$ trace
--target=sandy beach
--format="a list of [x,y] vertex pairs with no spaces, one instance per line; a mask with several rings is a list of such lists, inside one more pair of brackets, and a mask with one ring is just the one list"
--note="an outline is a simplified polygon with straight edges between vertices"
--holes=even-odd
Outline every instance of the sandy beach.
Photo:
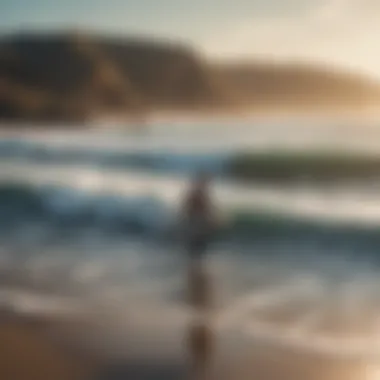
[[72,352],[52,339],[47,332],[48,328],[46,321],[40,321],[16,317],[17,316],[3,316],[0,321],[0,378],[6,380],[49,380],[53,379],[58,380],[79,380],[92,379],[95,372],[95,363],[91,361],[89,356],[86,358],[82,355]]
[[[9,380],[105,380],[140,379],[147,380],[182,379],[186,376],[183,364],[160,360],[129,360],[124,356],[104,356],[89,349],[73,345],[74,340],[69,337],[77,329],[81,330],[80,324],[64,321],[51,321],[7,316],[0,320],[0,379]],[[361,360],[331,358],[317,354],[301,352],[287,348],[281,348],[259,343],[249,349],[234,353],[229,360],[218,361],[211,377],[226,380],[238,379],[243,380],[256,379],[267,380],[375,380],[378,368]]]

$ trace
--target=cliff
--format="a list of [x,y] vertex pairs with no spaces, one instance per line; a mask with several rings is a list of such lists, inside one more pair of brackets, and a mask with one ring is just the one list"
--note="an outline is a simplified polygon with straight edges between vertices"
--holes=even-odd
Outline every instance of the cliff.
[[380,95],[379,86],[361,77],[320,69],[305,67],[257,64],[237,65],[218,65],[206,61],[190,48],[175,44],[131,38],[124,39],[74,33],[58,33],[54,34],[32,34],[3,36],[0,40],[0,119],[23,121],[80,121],[102,115],[137,116],[156,110],[174,111],[225,110],[243,108],[252,110],[309,107],[319,109],[335,107],[349,107],[378,102]]

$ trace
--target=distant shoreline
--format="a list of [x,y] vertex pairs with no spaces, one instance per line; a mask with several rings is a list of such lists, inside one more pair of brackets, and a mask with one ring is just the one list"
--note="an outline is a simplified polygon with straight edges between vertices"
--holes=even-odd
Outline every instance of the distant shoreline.
[[[69,30],[56,33],[16,33],[5,36],[0,42],[1,61],[2,65],[0,117],[5,123],[20,127],[25,124],[49,125],[58,124],[79,126],[92,123],[91,118],[115,119],[113,115],[122,115],[125,124],[147,117],[159,120],[198,119],[228,117],[255,115],[259,117],[284,117],[349,114],[368,112],[371,107],[375,110],[380,102],[380,84],[363,75],[323,66],[319,67],[302,64],[278,64],[258,62],[244,63],[213,63],[191,47],[186,45],[132,38],[115,38],[88,33],[73,33]],[[17,61],[17,70],[13,69]]]
[[357,123],[369,121],[380,121],[380,112],[376,108],[372,111],[371,109],[360,111],[339,110],[327,112],[309,111],[280,111],[276,112],[256,111],[217,112],[209,111],[196,112],[174,111],[173,112],[157,111],[151,113],[140,121],[136,119],[126,117],[125,119],[117,116],[106,116],[95,119],[89,119],[82,122],[58,120],[54,121],[14,120],[0,119],[0,134],[26,131],[31,132],[40,130],[44,131],[48,130],[52,131],[101,130],[109,129],[116,130],[124,129],[136,131],[139,126],[149,129],[149,125],[166,124],[176,124],[201,123],[208,122],[215,123],[219,122],[223,123],[228,122],[252,122],[256,123],[263,122],[267,123],[293,121],[299,120],[312,121],[332,121],[350,123]]

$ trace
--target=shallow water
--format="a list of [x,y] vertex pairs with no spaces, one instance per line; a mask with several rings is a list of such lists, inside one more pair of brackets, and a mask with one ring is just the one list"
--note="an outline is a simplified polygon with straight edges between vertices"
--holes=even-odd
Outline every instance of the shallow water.
[[[213,323],[223,347],[231,358],[239,345],[240,360],[254,352],[256,357],[267,358],[266,350],[295,364],[297,355],[314,355],[336,360],[362,361],[374,380],[380,352],[380,237],[380,197],[376,181],[362,180],[350,184],[337,182],[334,186],[300,184],[243,186],[223,177],[223,166],[232,154],[249,149],[271,149],[275,148],[327,150],[360,151],[380,155],[380,128],[374,124],[350,126],[350,133],[344,132],[346,125],[297,122],[266,124],[246,121],[238,123],[207,123],[156,124],[147,136],[121,132],[55,132],[2,138],[0,149],[3,159],[0,165],[1,254],[0,259],[0,306],[21,312],[84,316],[100,324],[100,329],[89,328],[87,340],[104,331],[109,338],[105,346],[103,334],[97,348],[106,346],[109,351],[123,351],[127,336],[132,337],[133,344],[127,344],[129,352],[136,350],[136,355],[165,356],[177,359],[183,345],[183,335],[191,314],[185,299],[185,258],[179,241],[173,232],[176,222],[178,205],[191,173],[205,165],[219,175],[213,187],[214,196],[230,232],[213,243],[207,261],[215,291],[215,314]],[[246,222],[243,239],[239,225],[232,221],[244,212]],[[345,379],[352,375],[342,371],[338,378]],[[120,167],[120,157],[123,153],[129,155]],[[138,154],[138,164],[130,158]],[[289,378],[298,376],[289,370]],[[273,380],[281,375],[272,373]]]

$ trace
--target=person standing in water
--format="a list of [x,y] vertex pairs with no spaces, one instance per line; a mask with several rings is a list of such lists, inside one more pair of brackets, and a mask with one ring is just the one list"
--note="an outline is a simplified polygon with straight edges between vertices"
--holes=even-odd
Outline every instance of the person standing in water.
[[197,176],[188,193],[185,199],[183,210],[185,221],[185,248],[189,259],[188,266],[188,301],[194,313],[194,319],[189,328],[188,340],[187,341],[191,369],[191,380],[204,380],[208,378],[210,374],[212,357],[213,357],[213,334],[210,326],[209,313],[212,303],[211,296],[210,281],[205,267],[205,263],[203,259],[205,255],[216,226],[214,208],[211,200],[209,187],[210,179],[207,174],[202,173]]
[[185,199],[183,212],[185,221],[185,234],[188,256],[193,259],[203,257],[215,231],[216,221],[214,207],[211,200],[210,193],[210,177],[205,173],[199,173],[191,187]]

